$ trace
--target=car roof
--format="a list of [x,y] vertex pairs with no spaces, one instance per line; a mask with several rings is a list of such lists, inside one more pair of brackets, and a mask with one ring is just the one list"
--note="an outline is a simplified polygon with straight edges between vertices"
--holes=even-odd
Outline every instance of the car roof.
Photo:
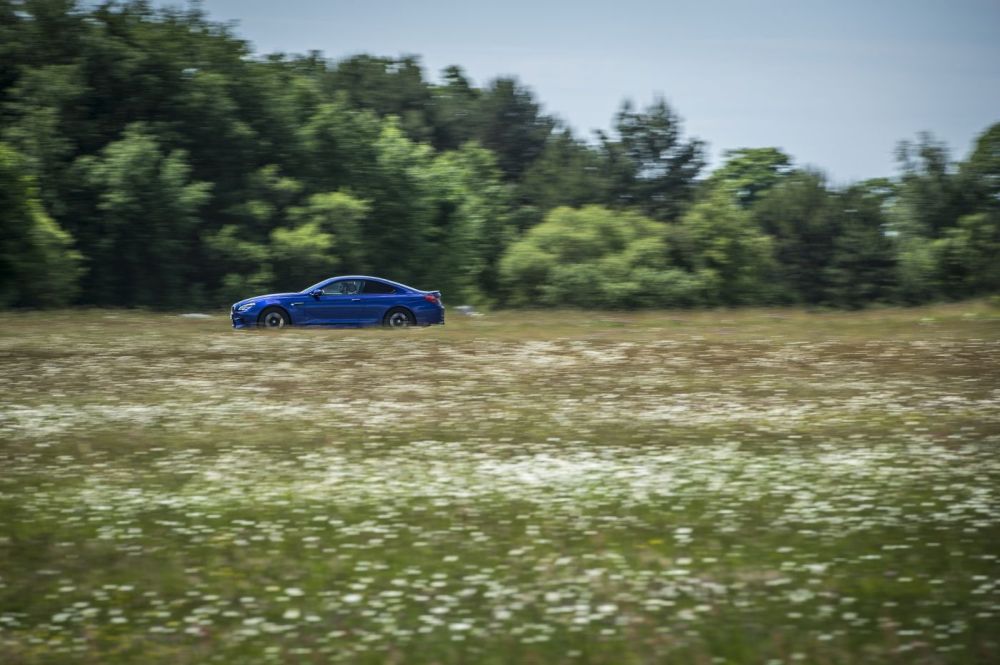
[[371,280],[381,282],[413,291],[417,291],[417,289],[395,281],[380,277],[365,275],[343,275],[329,278],[329,280],[347,280],[352,279]]

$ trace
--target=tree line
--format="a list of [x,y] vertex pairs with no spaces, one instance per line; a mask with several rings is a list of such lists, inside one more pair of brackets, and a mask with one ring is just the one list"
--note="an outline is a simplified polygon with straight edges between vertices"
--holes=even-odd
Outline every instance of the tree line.
[[543,110],[531,90],[509,76],[476,87],[458,66],[446,68],[438,82],[428,80],[417,58],[359,55],[332,63],[318,53],[258,55],[226,25],[209,20],[197,6],[159,10],[142,1],[83,5],[71,0],[0,0],[0,306],[214,306],[266,291],[298,290],[327,275],[364,272],[443,291],[448,301],[509,306],[560,304],[624,308],[794,304],[847,307],[965,297],[1000,291],[1000,122],[984,130],[966,160],[957,163],[929,133],[898,146],[899,174],[836,187],[818,170],[799,166],[777,147],[731,150],[718,170],[706,174],[706,144],[684,134],[679,114],[661,99],[641,109],[623,102],[610,130],[586,141]]

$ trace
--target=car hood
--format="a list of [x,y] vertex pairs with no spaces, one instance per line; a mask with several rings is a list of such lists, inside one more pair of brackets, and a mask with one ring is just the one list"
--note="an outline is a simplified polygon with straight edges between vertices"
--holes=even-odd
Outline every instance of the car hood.
[[290,292],[286,293],[277,293],[260,295],[244,299],[233,304],[234,308],[250,302],[267,300],[272,299],[288,297],[302,296],[304,294],[297,292]]

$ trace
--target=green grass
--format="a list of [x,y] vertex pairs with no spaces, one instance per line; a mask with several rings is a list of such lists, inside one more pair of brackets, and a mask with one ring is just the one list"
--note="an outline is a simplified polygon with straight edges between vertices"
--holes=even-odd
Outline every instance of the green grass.
[[1000,312],[983,301],[916,309],[834,313],[777,310],[642,313],[506,312],[475,318],[450,317],[447,326],[416,330],[304,330],[232,332],[224,314],[200,321],[157,312],[99,311],[10,314],[0,336],[0,659],[5,663],[403,663],[980,663],[1000,660]]

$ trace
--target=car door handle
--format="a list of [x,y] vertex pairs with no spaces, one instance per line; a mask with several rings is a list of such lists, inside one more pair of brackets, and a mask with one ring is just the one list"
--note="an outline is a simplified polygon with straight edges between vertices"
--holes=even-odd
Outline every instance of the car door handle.
[[351,301],[353,302],[357,302],[361,301],[361,298],[352,298]]

